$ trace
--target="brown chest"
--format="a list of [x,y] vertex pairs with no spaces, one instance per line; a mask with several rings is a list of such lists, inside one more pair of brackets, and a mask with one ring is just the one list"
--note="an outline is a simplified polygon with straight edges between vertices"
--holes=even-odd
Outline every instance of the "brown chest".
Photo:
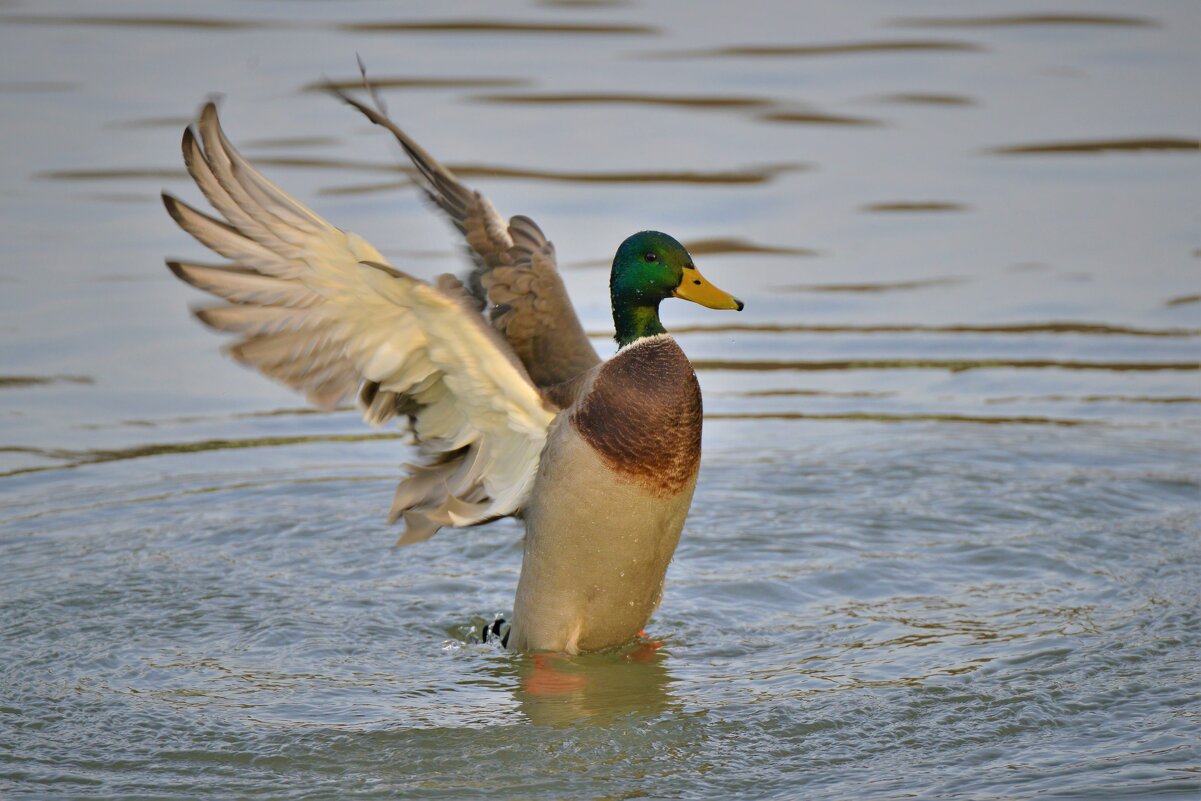
[[671,337],[661,336],[639,342],[623,350],[601,368],[589,392],[572,415],[571,422],[582,437],[614,472],[640,485],[651,494],[668,498],[679,493],[694,477],[699,466],[702,419],[702,400],[695,374],[686,356]]

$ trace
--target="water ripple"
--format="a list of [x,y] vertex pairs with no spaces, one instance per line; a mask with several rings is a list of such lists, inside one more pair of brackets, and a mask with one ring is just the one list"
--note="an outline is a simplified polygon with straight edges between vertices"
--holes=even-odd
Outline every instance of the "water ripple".
[[1053,14],[1022,14],[989,16],[927,17],[902,18],[891,21],[894,26],[905,27],[970,28],[1067,26],[1076,27],[1158,27],[1159,23],[1152,18],[1118,15],[1096,14],[1075,14],[1057,13]]
[[571,93],[488,94],[472,96],[471,100],[479,102],[519,105],[640,105],[705,109],[738,109],[757,108],[771,105],[772,101],[765,98],[735,95],[659,95],[629,92],[577,92]]
[[997,147],[985,151],[992,154],[1009,155],[1092,154],[1111,152],[1137,152],[1148,151],[1201,153],[1201,139],[1173,137],[1148,137],[1146,138],[1104,139],[1081,141],[1047,142]]
[[429,21],[383,21],[342,23],[338,27],[345,31],[367,33],[444,33],[498,33],[566,35],[653,35],[661,33],[655,26],[631,24],[539,22],[535,21],[520,22],[508,20],[463,20],[453,19]]
[[1201,371],[1201,362],[1160,362],[1084,361],[1041,359],[950,359],[914,358],[908,359],[781,360],[777,361],[759,360],[692,360],[695,370],[774,371],[786,370],[807,371],[851,370],[946,370],[954,372],[989,369],[1039,369],[1090,370],[1124,372],[1175,371]]
[[647,54],[646,58],[779,58],[890,54],[966,52],[982,52],[984,47],[976,43],[951,40],[881,40],[800,45],[747,45],[725,46],[711,49],[663,51]]

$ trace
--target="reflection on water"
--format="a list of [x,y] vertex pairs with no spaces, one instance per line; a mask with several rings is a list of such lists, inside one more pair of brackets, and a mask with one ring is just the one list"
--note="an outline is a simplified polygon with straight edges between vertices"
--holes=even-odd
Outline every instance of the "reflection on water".
[[[782,174],[807,169],[805,164],[764,165],[737,170],[695,171],[617,171],[597,172],[524,168],[477,164],[448,164],[462,179],[524,180],[590,184],[652,183],[663,184],[759,184],[768,182]],[[56,181],[94,181],[158,179],[173,180],[185,178],[187,172],[179,168],[112,168],[53,170],[37,173],[34,178]],[[264,156],[255,158],[256,165],[323,170],[337,170],[394,173],[402,171],[399,166],[313,157]],[[413,187],[412,181],[406,179],[323,188],[321,195],[353,195],[386,192]],[[290,147],[313,146],[312,138],[303,140],[289,139],[271,139],[257,141],[259,147]],[[247,149],[257,145],[253,141]]]
[[967,279],[957,277],[940,277],[936,278],[908,281],[879,282],[854,284],[795,284],[777,287],[782,291],[803,292],[858,293],[877,293],[920,290],[941,287],[947,287],[962,283]]
[[555,35],[568,34],[596,34],[647,35],[659,33],[659,29],[651,26],[626,24],[538,22],[518,22],[503,20],[438,20],[434,21],[377,21],[346,23],[339,25],[342,30],[375,33],[426,32],[547,34]]
[[717,413],[707,414],[705,419],[720,420],[825,421],[886,422],[902,423],[927,422],[960,423],[994,425],[1044,425],[1067,426],[1094,426],[1100,424],[1095,421],[1034,416],[989,416],[954,414],[902,414],[871,412],[818,413],[798,412],[760,412],[756,413]]
[[330,147],[338,144],[340,140],[334,137],[320,136],[309,136],[307,137],[275,137],[247,140],[240,145],[245,149],[276,148],[284,149],[312,147]]
[[815,390],[789,389],[772,389],[735,393],[747,397],[784,397],[791,396],[820,397],[863,398],[875,398],[888,397],[895,393],[870,391],[846,392]]
[[192,117],[176,116],[161,116],[113,122],[108,123],[105,127],[121,129],[161,128],[181,130],[192,122]]
[[112,16],[70,15],[58,16],[23,14],[4,15],[4,22],[25,25],[52,26],[87,26],[141,28],[146,29],[185,29],[222,31],[259,29],[287,24],[263,21],[226,18],[174,16]]
[[[643,25],[598,23],[518,22],[503,20],[448,20],[370,21],[336,23],[332,26],[342,31],[368,33],[489,33],[570,35],[574,34],[647,35],[659,33],[657,28]],[[324,25],[283,19],[238,19],[227,17],[151,16],[122,16],[9,14],[4,17],[5,22],[26,25],[49,26],[87,26],[141,29],[175,29],[225,31],[276,28],[299,28]]]
[[[96,201],[104,203],[120,203],[146,205],[144,204],[156,204],[161,201],[158,195],[151,193],[100,192],[98,193],[81,193],[75,197],[88,201]],[[99,281],[142,281],[147,280],[146,276],[141,274],[116,277],[112,276],[103,276],[93,279]]]
[[1080,154],[1114,152],[1163,151],[1179,151],[1201,153],[1201,139],[1161,137],[1157,138],[1146,138],[1038,143],[1000,147],[994,148],[987,152],[1006,155],[1039,154]]
[[[656,184],[759,184],[769,182],[780,174],[806,169],[803,164],[776,164],[738,170],[704,172],[696,171],[621,171],[595,172],[522,168],[475,164],[453,164],[448,166],[462,179],[505,179],[587,184],[651,183]],[[327,187],[320,192],[327,195],[356,195],[395,191],[414,186],[410,180]],[[259,158],[258,163],[285,166],[326,168],[340,166],[349,166],[353,168],[391,170],[362,164],[343,165],[319,159]]]
[[[757,243],[740,237],[710,237],[695,239],[687,239],[682,242],[692,255],[788,256],[814,257],[820,255],[818,251],[808,248]],[[603,258],[582,261],[560,262],[560,268],[610,268],[612,263],[612,258]],[[611,337],[611,331],[591,332],[590,336]],[[680,333],[691,329],[685,326],[673,326],[673,331]]]
[[1094,370],[1125,372],[1163,371],[1201,371],[1201,362],[1115,362],[1027,359],[1004,360],[998,359],[882,359],[779,361],[723,360],[704,360],[692,359],[695,370],[777,371],[782,370],[815,371],[840,370],[890,370],[905,369],[962,371],[988,369],[1025,369]]
[[1201,403],[1201,397],[1188,396],[1147,397],[1141,396],[1119,395],[1090,395],[1076,396],[1054,395],[1044,395],[1042,396],[1020,396],[989,398],[984,402],[991,404],[1024,403],[1033,401],[1046,402],[1087,403],[1139,403],[1162,404],[1188,404]]
[[718,255],[743,254],[817,256],[817,251],[806,248],[755,243],[742,238],[733,237],[693,239],[686,240],[684,244],[692,255]]
[[[1196,798],[1201,488],[1201,300],[1197,284],[1196,170],[1201,19],[1190,7],[1097,0],[1063,11],[968,10],[956,3],[750,5],[571,0],[394,8],[318,1],[278,7],[227,0],[178,18],[141,0],[117,0],[101,10],[0,1],[6,158],[0,158],[0,666],[0,794],[5,797],[558,798]],[[668,302],[663,319],[695,363],[705,396],[705,458],[693,509],[648,636],[667,643],[567,661],[511,655],[463,634],[510,610],[522,552],[520,523],[504,520],[400,549],[384,519],[402,463],[415,458],[401,429],[367,430],[351,407],[325,414],[225,360],[185,311],[196,298],[165,271],[161,258],[189,249],[155,200],[160,189],[193,194],[179,165],[178,136],[201,99],[220,91],[232,136],[275,181],[335,223],[366,236],[401,269],[423,277],[463,266],[457,241],[420,201],[391,142],[321,93],[355,86],[354,53],[361,51],[398,120],[506,212],[531,214],[558,248],[566,283],[600,352],[613,352],[606,271],[616,242],[640,227],[671,231],[705,262],[705,272],[748,302],[736,321]]]
[[102,168],[100,169],[54,170],[35,174],[34,178],[57,181],[92,181],[157,179],[168,180],[176,180],[186,177],[186,171],[181,169],[153,168]]
[[668,689],[673,680],[668,669],[668,657],[650,645],[631,647],[620,653],[582,656],[571,658],[543,655],[522,659],[518,665],[518,683],[514,695],[519,709],[533,724],[538,726],[611,725],[624,718],[645,719],[673,712],[674,705]]
[[[939,326],[918,324],[834,325],[778,324],[771,323],[755,324],[702,324],[673,326],[673,333],[776,332],[893,334],[898,333],[988,334],[1067,334],[1093,336],[1120,336],[1182,338],[1201,337],[1201,329],[1182,328],[1152,329],[1089,323],[1064,322],[992,324],[990,325],[956,324]],[[609,336],[608,332],[590,332],[590,336]]]
[[979,52],[985,49],[977,43],[948,40],[877,40],[826,44],[782,45],[748,45],[730,46],[705,50],[686,50],[666,52],[654,56],[665,58],[777,57],[815,57],[872,54],[946,53],[951,52]]
[[222,439],[184,442],[180,443],[158,443],[118,449],[93,449],[85,450],[51,449],[18,446],[0,447],[0,452],[29,454],[65,462],[57,465],[19,469],[0,474],[0,477],[44,470],[72,468],[87,465],[167,455],[258,448],[274,448],[292,445],[304,445],[316,443],[341,443],[408,439],[408,435],[397,433],[376,433],[370,434],[317,435],[255,438],[251,439]]
[[870,118],[827,113],[816,111],[777,111],[758,115],[759,119],[769,122],[822,125],[867,126],[878,126],[884,124],[879,120]]
[[883,95],[878,99],[884,102],[930,106],[969,106],[976,105],[977,101],[972,98],[960,95],[928,93],[898,93],[889,95]]
[[896,19],[891,24],[903,27],[962,27],[967,28],[982,27],[1077,26],[1127,27],[1154,27],[1158,25],[1156,21],[1148,18],[1119,15],[1091,14],[1028,14],[989,16],[939,17],[919,17]]
[[862,207],[863,211],[874,213],[890,213],[897,212],[901,213],[916,212],[941,212],[964,211],[968,208],[963,204],[953,202],[937,201],[894,201],[869,204]]
[[477,95],[472,97],[473,101],[492,103],[542,105],[642,105],[707,109],[735,109],[754,108],[770,105],[772,101],[763,98],[740,96],[677,96],[611,92],[607,93],[574,93],[504,94]]
[[87,376],[0,376],[0,389],[25,387],[57,383],[92,384],[95,380]]

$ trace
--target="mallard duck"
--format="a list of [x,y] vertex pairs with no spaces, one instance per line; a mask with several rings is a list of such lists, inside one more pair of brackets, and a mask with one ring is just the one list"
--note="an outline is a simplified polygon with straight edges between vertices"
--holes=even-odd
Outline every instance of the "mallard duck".
[[443,527],[469,527],[511,515],[525,520],[524,554],[507,645],[511,650],[574,653],[617,647],[637,637],[661,599],[664,580],[694,494],[700,458],[702,399],[689,359],[659,321],[660,302],[677,297],[716,309],[742,310],[743,303],[705,280],[683,245],[667,234],[644,230],[622,241],[611,266],[611,302],[619,351],[602,364],[575,314],[556,266],[555,249],[533,220],[519,215],[505,222],[485,196],[469,189],[379,110],[342,96],[375,123],[391,131],[415,167],[414,180],[464,237],[474,266],[464,281],[444,274],[430,284],[393,268],[366,240],[331,225],[260,174],[227,140],[212,102],[184,132],[182,146],[187,171],[222,220],[163,193],[166,210],[185,231],[232,263],[217,266],[170,260],[167,265],[180,279],[226,302],[194,310],[205,325],[240,337],[225,349],[234,359],[302,392],[313,403],[327,410],[356,396],[366,421],[375,427],[405,417],[419,445],[420,463],[410,464],[396,491],[388,521],[404,520],[403,544],[424,540]]

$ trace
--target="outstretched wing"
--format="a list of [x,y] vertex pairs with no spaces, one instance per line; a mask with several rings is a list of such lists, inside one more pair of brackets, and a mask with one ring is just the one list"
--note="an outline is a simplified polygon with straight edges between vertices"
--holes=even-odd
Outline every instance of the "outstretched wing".
[[469,290],[480,302],[491,306],[489,315],[494,327],[503,334],[537,386],[546,387],[567,381],[601,362],[582,328],[557,269],[554,247],[529,217],[515,216],[506,223],[486,197],[462,184],[453,173],[422,148],[380,110],[374,109],[335,89],[335,94],[373,121],[391,132],[414,164],[418,182],[431,201],[444,211],[465,239],[475,265],[466,282]]
[[314,403],[328,408],[352,397],[362,384],[368,421],[380,423],[399,411],[409,417],[427,463],[409,466],[412,473],[399,485],[389,521],[405,516],[407,530],[401,542],[427,538],[443,525],[466,526],[519,511],[528,496],[554,411],[544,406],[537,389],[497,335],[453,288],[441,289],[397,271],[364,239],[336,228],[285,194],[247,163],[224,136],[214,104],[205,105],[198,124],[199,141],[190,127],[182,137],[187,170],[224,221],[203,213],[164,192],[165,207],[184,230],[235,264],[219,266],[168,262],[178,277],[227,301],[195,312],[211,328],[241,335],[227,350],[234,358],[302,392]]

